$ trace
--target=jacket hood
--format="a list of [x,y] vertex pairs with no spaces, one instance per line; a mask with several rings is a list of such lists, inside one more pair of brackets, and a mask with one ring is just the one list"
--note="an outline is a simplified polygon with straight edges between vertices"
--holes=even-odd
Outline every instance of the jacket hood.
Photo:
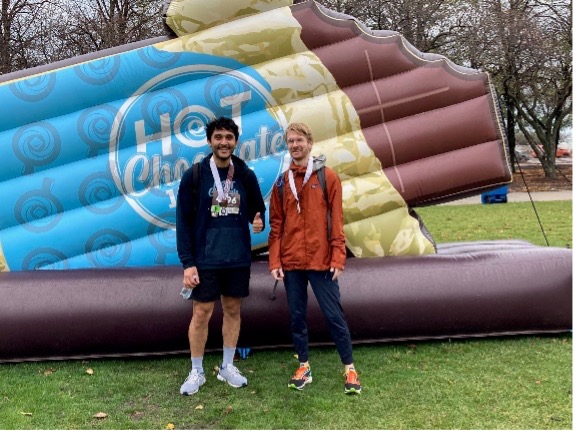
[[[315,172],[319,170],[324,167],[325,167],[326,160],[326,156],[325,156],[321,154],[321,155],[314,157],[313,158],[313,172]],[[305,170],[307,168],[303,166],[297,166],[291,159],[290,169],[294,171],[299,171],[299,169]]]
[[326,156],[322,155],[316,156],[318,157],[313,157],[313,172],[315,172],[324,167],[326,162]]

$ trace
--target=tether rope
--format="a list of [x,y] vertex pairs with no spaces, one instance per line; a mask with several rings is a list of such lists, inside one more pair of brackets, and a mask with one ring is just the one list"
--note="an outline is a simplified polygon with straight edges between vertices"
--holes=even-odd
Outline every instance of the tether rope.
[[[545,230],[542,223],[541,219],[534,202],[531,192],[527,183],[522,169],[521,168],[517,155],[514,155],[514,158],[517,165],[518,171],[521,176],[524,185],[528,195],[540,227],[542,233],[544,237],[547,246],[550,246]],[[572,183],[562,172],[556,164],[555,169],[567,180],[572,188]]]

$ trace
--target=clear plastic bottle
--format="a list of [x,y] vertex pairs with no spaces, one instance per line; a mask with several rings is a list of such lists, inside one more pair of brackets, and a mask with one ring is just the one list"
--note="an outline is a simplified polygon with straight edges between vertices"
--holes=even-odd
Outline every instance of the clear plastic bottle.
[[191,288],[182,287],[180,294],[182,295],[183,299],[188,300],[192,299],[193,289]]

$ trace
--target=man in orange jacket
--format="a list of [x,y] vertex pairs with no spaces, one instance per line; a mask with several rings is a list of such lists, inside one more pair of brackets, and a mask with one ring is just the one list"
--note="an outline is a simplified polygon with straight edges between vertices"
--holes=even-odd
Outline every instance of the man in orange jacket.
[[[293,123],[286,128],[285,137],[292,160],[290,167],[277,181],[270,201],[269,268],[274,280],[284,280],[291,322],[291,333],[300,364],[295,374],[289,382],[289,388],[302,390],[312,379],[308,358],[308,334],[306,321],[307,301],[307,288],[309,281],[328,325],[330,333],[345,368],[345,393],[360,394],[361,388],[353,362],[351,338],[340,300],[338,278],[344,270],[346,255],[342,205],[342,188],[337,173],[324,166],[324,158],[313,158],[310,153],[313,145],[312,134],[307,124]],[[319,170],[324,170],[326,193],[319,179]]]

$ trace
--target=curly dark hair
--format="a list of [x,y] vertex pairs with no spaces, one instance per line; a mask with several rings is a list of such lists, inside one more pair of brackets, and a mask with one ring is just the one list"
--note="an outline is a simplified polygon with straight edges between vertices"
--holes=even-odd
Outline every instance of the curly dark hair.
[[209,141],[213,134],[216,129],[222,129],[233,132],[235,136],[236,141],[238,141],[239,135],[239,128],[233,119],[226,117],[222,116],[212,120],[206,126],[206,132],[207,140]]

